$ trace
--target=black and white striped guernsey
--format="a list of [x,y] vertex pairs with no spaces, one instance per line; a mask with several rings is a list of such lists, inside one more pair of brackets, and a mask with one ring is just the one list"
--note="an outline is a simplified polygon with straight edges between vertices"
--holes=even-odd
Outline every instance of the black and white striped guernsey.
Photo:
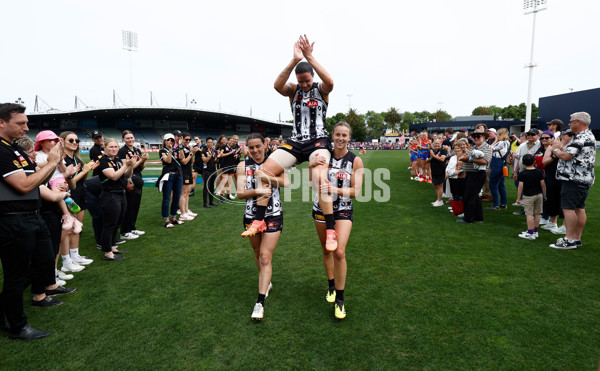
[[328,137],[328,133],[326,127],[326,113],[328,105],[320,92],[318,83],[314,82],[311,88],[308,92],[304,92],[298,84],[291,105],[292,113],[294,117],[294,125],[292,128],[292,134],[290,139],[296,142],[304,142],[318,138]]
[[[353,152],[348,151],[344,156],[339,159],[337,159],[332,156],[328,170],[328,178],[334,188],[351,188],[351,177],[353,170],[353,163],[356,156]],[[352,211],[353,209],[351,198],[335,194],[332,195],[333,201],[333,213],[343,211]],[[313,210],[319,213],[322,213],[318,203],[318,195],[315,195],[315,200],[313,206]]]
[[[266,212],[264,217],[277,216],[282,215],[282,208],[280,196],[279,187],[273,185],[272,190],[272,196],[269,200]],[[262,164],[257,164],[249,155],[245,159],[245,163],[246,185],[245,189],[250,190],[256,189],[256,180],[254,174],[257,169],[259,169]],[[246,204],[244,217],[250,219],[254,219],[256,212],[256,197],[246,199]]]

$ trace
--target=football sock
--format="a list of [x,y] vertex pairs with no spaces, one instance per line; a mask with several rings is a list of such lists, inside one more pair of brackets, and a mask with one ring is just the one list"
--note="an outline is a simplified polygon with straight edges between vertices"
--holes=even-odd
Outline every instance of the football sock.
[[333,293],[334,289],[335,291],[335,286],[334,279],[328,279],[329,293]]
[[259,292],[258,296],[257,303],[259,303],[263,305],[264,307],[265,296],[264,294],[260,294]]
[[344,290],[336,290],[336,301],[339,301],[343,302],[344,300]]
[[329,229],[334,230],[335,228],[335,220],[333,214],[327,214],[325,215],[324,215],[326,223],[326,229]]

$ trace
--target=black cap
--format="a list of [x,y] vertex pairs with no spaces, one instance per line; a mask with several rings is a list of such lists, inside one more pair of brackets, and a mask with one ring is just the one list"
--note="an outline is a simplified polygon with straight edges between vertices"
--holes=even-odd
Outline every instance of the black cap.
[[93,139],[97,139],[95,138],[103,137],[103,134],[98,130],[94,130],[93,132],[92,130],[91,137]]
[[531,154],[525,154],[523,157],[522,161],[524,165],[529,166],[533,165],[535,162],[535,156]]
[[532,128],[526,133],[528,134],[535,135],[539,135],[539,130],[537,129]]
[[182,136],[182,132],[179,130],[174,130],[172,133],[173,135],[178,136]]

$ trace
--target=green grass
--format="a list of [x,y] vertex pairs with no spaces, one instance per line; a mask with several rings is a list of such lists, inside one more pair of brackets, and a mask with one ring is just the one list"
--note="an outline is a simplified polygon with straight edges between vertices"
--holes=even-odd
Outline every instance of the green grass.
[[[600,198],[597,186],[591,189],[587,204],[589,219],[582,239],[585,247],[571,251],[560,251],[547,247],[558,237],[542,230],[537,241],[525,241],[516,235],[526,228],[524,217],[511,215],[517,208],[485,213],[484,224],[459,225],[444,207],[432,208],[433,186],[409,180],[407,151],[370,151],[363,157],[366,168],[390,168],[391,199],[386,203],[358,203],[355,207],[355,224],[347,250],[349,271],[345,296],[348,315],[342,322],[334,319],[332,306],[323,299],[327,284],[322,264],[320,248],[310,216],[311,203],[303,203],[297,190],[291,203],[284,203],[285,227],[274,256],[273,290],[266,303],[265,320],[254,324],[249,318],[257,293],[257,274],[249,242],[239,237],[242,230],[242,206],[230,204],[207,210],[201,208],[201,196],[191,198],[191,208],[200,214],[196,220],[170,230],[161,227],[159,194],[152,188],[145,188],[138,227],[148,232],[144,236],[121,247],[129,252],[122,262],[103,262],[93,241],[89,222],[82,235],[81,251],[96,261],[68,283],[78,291],[63,298],[62,306],[44,309],[25,306],[31,325],[54,333],[50,337],[32,342],[15,342],[0,334],[0,369],[245,369],[424,369],[428,370],[501,369],[550,369],[587,370],[598,368],[600,341],[600,301],[598,297],[599,223],[596,212]],[[507,181],[510,201],[516,197],[515,187]],[[25,293],[26,304],[32,295]]]

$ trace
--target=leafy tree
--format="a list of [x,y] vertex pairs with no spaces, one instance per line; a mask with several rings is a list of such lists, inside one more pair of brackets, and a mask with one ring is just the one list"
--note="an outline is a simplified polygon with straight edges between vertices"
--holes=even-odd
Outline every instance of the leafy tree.
[[386,128],[383,114],[372,111],[368,111],[365,115],[365,119],[368,131],[367,132],[370,137],[374,138],[378,138],[386,133]]
[[343,113],[337,113],[336,115],[326,118],[327,129],[330,134],[332,133],[333,129],[334,126],[339,122],[344,120],[345,118],[345,114]]
[[442,122],[451,121],[452,117],[452,116],[445,111],[440,109],[438,110],[432,114],[432,119],[435,119],[436,122]]
[[415,122],[420,123],[429,122],[431,114],[430,112],[426,111],[422,111],[420,112],[414,112],[414,114],[416,118],[417,121]]
[[488,107],[486,106],[481,106],[477,107],[472,111],[472,115],[474,116],[481,115],[493,115],[495,121],[496,120],[497,120],[499,116],[501,116],[502,112],[502,108],[498,107],[494,105],[492,105]]
[[352,138],[357,141],[364,141],[366,137],[366,132],[365,121],[364,116],[357,113],[355,109],[350,109],[348,113],[345,118],[345,122],[346,122],[351,126],[352,130]]
[[417,119],[416,115],[410,112],[406,111],[407,112],[404,112],[402,116],[403,116],[401,127],[402,130],[407,130],[411,124],[417,123]]
[[387,124],[388,124],[388,128],[396,131],[399,127],[400,122],[401,123],[402,119],[402,115],[398,112],[396,108],[392,107],[384,114],[384,119]]

